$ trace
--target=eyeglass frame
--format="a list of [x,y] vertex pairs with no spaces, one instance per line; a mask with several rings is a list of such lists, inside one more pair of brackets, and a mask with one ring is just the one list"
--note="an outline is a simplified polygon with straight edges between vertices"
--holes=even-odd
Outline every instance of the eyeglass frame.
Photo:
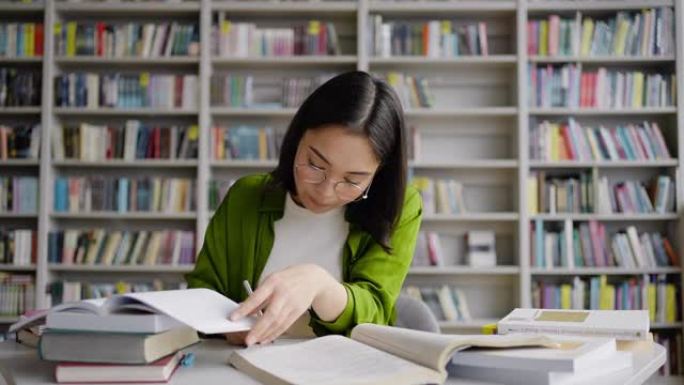
[[[336,196],[341,199],[337,193],[336,186],[341,183],[346,183],[358,188],[362,194],[360,196],[352,200],[348,200],[349,203],[358,202],[364,200],[368,198],[368,193],[374,179],[375,173],[374,171],[369,182],[367,187],[363,189],[357,184],[352,182],[344,181],[338,181],[333,184],[333,190]],[[302,181],[309,184],[318,185],[324,182],[328,179],[328,173],[327,171],[316,166],[311,164],[304,163],[302,164],[294,164],[295,173],[299,167],[307,167],[322,173],[323,177],[321,181],[318,182]],[[345,198],[343,200],[347,201]]]

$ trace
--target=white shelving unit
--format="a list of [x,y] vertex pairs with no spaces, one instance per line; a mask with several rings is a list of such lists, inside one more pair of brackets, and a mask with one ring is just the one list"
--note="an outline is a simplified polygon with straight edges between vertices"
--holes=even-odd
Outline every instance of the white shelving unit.
[[[439,85],[437,98],[443,101],[432,108],[406,108],[407,126],[416,126],[422,134],[423,157],[409,162],[413,175],[456,178],[482,198],[473,200],[475,208],[465,215],[425,215],[422,228],[442,233],[454,241],[473,228],[495,230],[501,266],[485,269],[473,269],[457,264],[440,267],[413,267],[406,283],[421,284],[445,283],[469,289],[466,294],[472,307],[477,306],[472,323],[444,322],[440,325],[447,331],[475,330],[507,313],[513,307],[531,305],[531,283],[537,279],[566,279],[570,276],[664,274],[682,277],[681,267],[656,268],[647,270],[594,268],[568,270],[532,268],[530,264],[530,221],[596,220],[617,226],[629,224],[676,227],[676,246],[683,261],[684,237],[680,219],[684,196],[680,171],[684,166],[684,107],[628,109],[606,109],[530,108],[527,103],[527,69],[529,64],[580,63],[584,65],[638,68],[668,67],[676,71],[678,91],[684,89],[684,3],[675,0],[591,1],[476,0],[392,3],[372,0],[296,3],[201,0],[193,2],[143,4],[127,2],[76,3],[48,1],[44,4],[0,4],[0,20],[11,14],[44,21],[46,31],[52,31],[55,21],[90,18],[98,20],[121,19],[142,20],[176,19],[197,22],[200,27],[200,57],[143,58],[55,57],[52,34],[46,33],[44,58],[0,58],[0,66],[42,66],[43,76],[42,107],[0,108],[0,123],[17,117],[42,122],[41,160],[0,161],[0,172],[27,172],[40,177],[40,208],[36,215],[0,214],[0,226],[18,224],[38,229],[38,258],[36,266],[22,267],[0,265],[0,271],[35,273],[37,285],[36,294],[39,308],[48,304],[44,288],[53,280],[72,277],[111,279],[164,275],[180,280],[190,268],[169,266],[61,266],[47,263],[48,232],[68,228],[106,227],[146,229],[168,228],[194,230],[199,248],[212,212],[208,206],[209,181],[271,170],[277,162],[237,160],[219,161],[211,159],[209,133],[212,126],[237,122],[263,122],[283,130],[297,109],[258,109],[211,106],[209,89],[212,74],[223,72],[290,75],[338,72],[357,69],[377,73],[396,71],[448,79],[446,85]],[[677,55],[661,57],[551,57],[527,56],[526,20],[554,13],[610,14],[620,10],[636,10],[660,6],[675,7]],[[595,175],[616,172],[656,172],[661,169],[676,176],[678,213],[638,215],[602,214],[527,214],[526,177],[531,170],[555,171],[586,169]],[[672,124],[669,146],[676,159],[647,162],[640,161],[544,162],[528,158],[529,129],[536,121],[570,116],[594,121],[622,119],[665,119]],[[198,160],[159,161],[151,160],[92,162],[51,160],[49,135],[56,122],[121,121],[134,118],[149,121],[179,121],[200,126]],[[159,174],[197,178],[197,212],[180,214],[148,213],[52,213],[52,194],[55,177],[62,174],[124,172],[128,175]],[[156,71],[198,74],[200,85],[198,110],[55,108],[54,79],[61,71]],[[347,39],[356,43],[340,56],[314,56],[262,58],[225,58],[214,55],[209,37],[219,11],[239,20],[257,20],[261,23],[330,19],[343,24]],[[486,20],[497,43],[490,55],[437,59],[408,56],[385,58],[371,56],[366,45],[368,19],[377,13],[389,20],[420,20],[437,19]],[[654,325],[654,328],[684,331],[681,322],[671,325]],[[0,317],[0,323],[12,321],[15,317]]]

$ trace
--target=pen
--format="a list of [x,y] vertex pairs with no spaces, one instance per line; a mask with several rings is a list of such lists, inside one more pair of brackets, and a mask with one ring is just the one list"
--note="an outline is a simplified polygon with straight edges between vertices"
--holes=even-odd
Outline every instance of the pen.
[[[243,285],[249,297],[250,296],[253,294],[253,291],[249,282],[250,281],[244,280],[243,281]],[[263,314],[262,310],[258,310],[257,313],[257,314],[260,318]]]

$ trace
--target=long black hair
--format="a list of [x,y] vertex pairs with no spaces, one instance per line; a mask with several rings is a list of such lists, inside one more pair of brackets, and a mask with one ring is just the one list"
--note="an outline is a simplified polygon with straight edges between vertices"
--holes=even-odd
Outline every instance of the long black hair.
[[405,195],[407,171],[403,111],[400,101],[391,87],[385,82],[361,71],[352,71],[337,76],[327,81],[313,92],[302,104],[293,118],[284,137],[278,165],[272,173],[275,182],[280,184],[292,194],[296,193],[293,169],[296,153],[301,139],[306,131],[332,126],[343,126],[351,132],[361,134],[368,138],[380,164],[372,183],[367,199],[349,203],[346,208],[346,217],[349,222],[357,225],[371,235],[373,239],[387,251],[391,253],[390,237],[395,223],[401,215]]

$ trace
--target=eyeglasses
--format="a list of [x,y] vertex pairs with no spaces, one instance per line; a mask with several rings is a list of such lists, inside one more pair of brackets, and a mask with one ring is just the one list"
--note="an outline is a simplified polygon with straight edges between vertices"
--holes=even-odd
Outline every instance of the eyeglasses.
[[[367,199],[372,180],[371,180],[365,190],[360,186],[358,184],[346,181],[339,181],[334,184],[333,188],[338,198],[345,201],[355,202],[363,199]],[[303,182],[311,184],[319,184],[323,182],[327,179],[327,175],[326,171],[311,164],[295,164],[295,171],[298,172]]]

